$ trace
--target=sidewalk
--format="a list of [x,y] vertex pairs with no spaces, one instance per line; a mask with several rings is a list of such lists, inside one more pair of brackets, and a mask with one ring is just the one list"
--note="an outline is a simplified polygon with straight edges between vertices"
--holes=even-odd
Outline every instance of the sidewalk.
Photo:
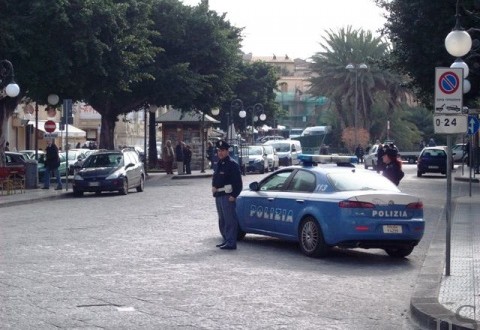
[[[411,313],[415,320],[422,328],[431,329],[480,329],[480,205],[479,182],[480,174],[472,179],[472,185],[477,193],[472,193],[472,197],[466,196],[460,197],[452,201],[451,251],[450,264],[450,276],[445,276],[446,244],[446,221],[440,221],[428,250],[411,299]],[[65,197],[72,193],[71,187],[59,191],[55,190],[29,189],[22,194],[8,195],[0,195],[0,207],[19,205],[37,201]],[[203,174],[196,170],[190,175],[170,175],[160,172],[148,173],[147,180],[157,180],[203,178],[212,176],[212,170],[208,169]],[[460,165],[452,174],[454,184],[467,184],[470,180],[468,168],[462,173]]]
[[[63,184],[63,190],[54,190],[55,186],[53,184],[49,190],[41,189],[42,184],[39,184],[37,189],[28,189],[24,190],[24,193],[18,193],[10,195],[0,195],[0,207],[22,205],[38,201],[65,197],[73,193],[71,186],[71,181],[69,181],[69,186],[66,190],[65,178],[62,178]],[[210,177],[214,174],[211,169],[206,169],[204,174],[199,171],[192,171],[192,175],[176,175],[178,174],[168,175],[163,172],[149,172],[147,175],[147,181],[151,180],[168,179],[182,179]]]
[[446,254],[446,221],[440,221],[437,229],[426,256],[411,299],[411,313],[415,320],[423,327],[429,329],[480,329],[480,197],[478,193],[479,175],[470,177],[469,168],[465,167],[463,173],[460,165],[453,173],[452,171],[453,185],[464,181],[467,185],[472,180],[472,190],[477,189],[471,196],[463,196],[452,200],[451,232],[450,249],[450,276],[445,276]]

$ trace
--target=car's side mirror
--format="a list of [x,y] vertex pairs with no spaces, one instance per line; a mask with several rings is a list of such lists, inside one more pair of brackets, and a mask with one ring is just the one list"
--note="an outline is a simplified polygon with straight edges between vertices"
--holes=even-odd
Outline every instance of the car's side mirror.
[[249,184],[249,189],[253,191],[259,191],[259,183],[257,182],[253,182]]

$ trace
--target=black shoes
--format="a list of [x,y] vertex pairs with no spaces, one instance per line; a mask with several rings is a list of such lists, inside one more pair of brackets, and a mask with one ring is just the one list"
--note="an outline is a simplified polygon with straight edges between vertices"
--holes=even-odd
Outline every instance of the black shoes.
[[49,187],[42,187],[42,189],[49,189]]
[[223,250],[236,250],[236,246],[223,245],[222,244],[219,248]]
[[64,188],[60,187],[58,187],[54,190],[62,190]]
[[222,243],[216,245],[216,247],[220,247],[226,244],[226,242],[222,242]]

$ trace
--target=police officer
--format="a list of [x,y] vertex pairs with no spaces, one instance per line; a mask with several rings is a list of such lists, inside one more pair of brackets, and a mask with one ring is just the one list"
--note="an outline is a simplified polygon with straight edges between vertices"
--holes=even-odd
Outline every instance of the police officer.
[[235,250],[236,246],[238,229],[238,219],[236,211],[236,199],[242,190],[243,186],[240,168],[237,162],[230,158],[229,153],[230,146],[226,141],[221,140],[216,142],[217,153],[219,160],[214,172],[212,180],[212,192],[214,197],[219,218],[219,227],[221,235],[224,239],[223,243],[217,245],[220,249],[229,250]]

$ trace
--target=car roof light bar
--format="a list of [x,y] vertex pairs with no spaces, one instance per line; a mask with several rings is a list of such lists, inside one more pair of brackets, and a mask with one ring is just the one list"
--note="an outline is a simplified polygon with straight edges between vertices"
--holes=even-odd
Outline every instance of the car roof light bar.
[[318,163],[325,164],[344,164],[348,163],[350,164],[359,162],[357,156],[342,156],[334,154],[330,155],[321,155],[311,154],[313,155],[305,154],[298,155],[298,159],[302,162],[304,166],[313,166]]

